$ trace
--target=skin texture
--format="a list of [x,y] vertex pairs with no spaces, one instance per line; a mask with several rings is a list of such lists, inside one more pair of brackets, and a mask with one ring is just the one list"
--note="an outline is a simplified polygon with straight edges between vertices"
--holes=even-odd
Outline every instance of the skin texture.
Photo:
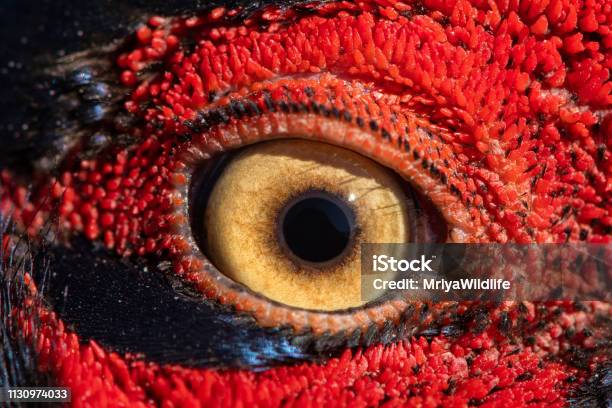
[[[70,55],[41,70],[45,78],[63,78],[68,83],[53,105],[65,124],[54,129],[58,143],[38,155],[26,146],[28,165],[7,160],[0,176],[0,212],[11,215],[16,229],[4,236],[4,254],[19,247],[19,236],[28,235],[38,247],[50,229],[52,246],[87,251],[73,242],[79,237],[94,244],[96,260],[99,253],[142,271],[137,261],[147,260],[172,281],[188,282],[191,296],[223,308],[231,327],[244,318],[267,339],[285,340],[305,354],[284,350],[257,367],[244,359],[221,364],[209,356],[203,363],[185,359],[169,362],[165,353],[98,342],[81,317],[37,303],[42,283],[36,270],[9,313],[23,344],[35,351],[35,370],[54,384],[71,386],[74,405],[111,406],[164,405],[169,406],[384,405],[550,405],[607,400],[605,373],[609,373],[610,307],[606,302],[509,303],[500,305],[412,305],[407,302],[392,302],[339,314],[293,310],[240,289],[207,262],[190,236],[189,188],[192,174],[209,158],[254,142],[290,136],[326,142],[353,150],[394,170],[434,204],[448,227],[450,242],[610,242],[610,137],[612,133],[610,65],[612,10],[605,2],[496,3],[428,2],[407,4],[391,2],[335,3],[241,11],[227,7],[167,18],[141,16],[141,24],[125,42]],[[11,137],[19,142],[44,137],[35,126]],[[99,85],[93,97],[77,90],[82,83]],[[20,263],[5,255],[4,270],[21,270]],[[63,115],[76,100],[80,115]]]

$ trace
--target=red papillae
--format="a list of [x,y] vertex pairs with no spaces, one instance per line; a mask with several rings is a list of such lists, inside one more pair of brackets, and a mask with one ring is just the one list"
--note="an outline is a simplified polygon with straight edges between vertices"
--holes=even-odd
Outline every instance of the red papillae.
[[[432,163],[448,180],[444,183],[431,177],[418,185],[427,191],[435,186],[447,201],[456,200],[467,209],[463,220],[481,228],[478,235],[465,240],[530,242],[580,240],[611,242],[610,165],[612,83],[608,78],[612,62],[612,6],[604,2],[555,1],[547,2],[424,2],[421,6],[392,2],[338,3],[315,7],[312,15],[297,16],[290,10],[270,9],[238,26],[226,22],[236,11],[217,9],[200,18],[154,19],[136,31],[134,46],[117,58],[121,82],[132,91],[125,104],[126,110],[146,123],[131,130],[139,145],[66,169],[57,180],[46,181],[30,202],[25,187],[13,182],[8,172],[1,175],[4,210],[16,206],[16,218],[30,225],[33,234],[57,204],[62,232],[81,232],[123,255],[163,254],[175,260],[175,272],[187,275],[198,267],[182,257],[183,237],[172,234],[176,218],[175,172],[183,168],[179,153],[190,146],[176,137],[189,131],[183,121],[194,121],[198,112],[239,99],[251,99],[261,113],[257,125],[263,128],[288,114],[269,111],[264,96],[267,90],[272,101],[313,102],[350,113],[354,124],[357,117],[388,131],[393,141],[408,140],[420,157],[409,156],[408,164]],[[568,306],[563,316],[548,319],[546,328],[520,334],[522,340],[535,335],[538,343],[510,346],[505,335],[492,326],[480,335],[467,334],[454,341],[439,337],[430,344],[421,339],[384,348],[380,346],[331,360],[328,364],[280,368],[262,373],[238,372],[229,373],[152,365],[104,352],[93,344],[79,345],[77,339],[52,318],[40,340],[44,366],[63,384],[72,385],[75,401],[92,404],[163,400],[178,406],[198,400],[230,404],[317,404],[336,402],[340,404],[411,403],[461,405],[475,399],[493,405],[515,405],[527,400],[562,405],[572,370],[567,363],[541,360],[561,353],[570,342],[560,334],[569,327],[581,330],[593,317]],[[194,143],[210,143],[225,133],[194,134]],[[165,66],[154,77],[144,73],[144,69],[161,60]],[[435,134],[434,142],[416,136],[420,128]],[[310,83],[314,96],[305,95],[306,74],[317,78]],[[239,128],[242,120],[234,118],[219,128]],[[577,346],[589,348],[593,339],[579,337]],[[188,38],[196,44],[192,51],[181,44]],[[464,355],[471,355],[475,362],[468,368]],[[529,372],[520,382],[516,377]],[[277,86],[282,76],[284,88]]]
[[[585,327],[597,307],[609,311],[608,305],[594,305],[592,310],[577,312],[568,304],[558,304],[564,310],[555,320],[545,314],[540,316],[531,308],[524,317],[529,321],[528,327],[535,327],[538,318],[547,318],[550,322],[544,329],[526,330],[521,335],[533,335],[533,345],[510,344],[506,333],[496,329],[502,317],[501,309],[491,313],[493,324],[484,332],[477,334],[468,333],[452,341],[441,336],[429,342],[423,337],[388,346],[374,346],[365,351],[347,351],[323,365],[309,364],[273,369],[260,373],[245,371],[222,372],[151,364],[105,351],[94,342],[85,345],[79,344],[78,337],[64,328],[52,313],[42,312],[43,328],[38,337],[41,354],[41,369],[54,373],[61,384],[71,386],[76,406],[140,406],[163,402],[162,406],[321,406],[325,405],[348,406],[370,406],[383,404],[388,407],[409,405],[438,406],[465,406],[476,403],[486,406],[563,406],[570,387],[581,379],[579,370],[562,361],[548,361],[547,356],[566,350],[570,342],[563,337],[567,330]],[[583,348],[592,347],[587,336],[579,336],[571,343]],[[508,315],[510,324],[516,325],[519,316],[515,312]]]

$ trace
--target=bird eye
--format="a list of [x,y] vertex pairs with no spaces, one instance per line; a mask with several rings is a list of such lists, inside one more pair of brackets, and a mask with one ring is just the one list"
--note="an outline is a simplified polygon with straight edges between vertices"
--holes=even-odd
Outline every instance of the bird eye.
[[[424,238],[424,231],[414,222],[418,216],[409,188],[396,174],[370,159],[348,150],[323,143],[303,140],[281,140],[261,143],[244,148],[229,160],[210,189],[205,206],[196,198],[197,206],[190,211],[196,215],[195,225],[200,236],[200,247],[222,274],[271,299],[293,307],[318,310],[336,310],[361,306],[359,244],[366,242],[387,242],[402,243]],[[200,185],[193,194],[199,195],[206,191]]]
[[[365,333],[373,326],[380,328],[385,324],[398,324],[412,305],[408,299],[369,299],[361,294],[360,247],[362,243],[443,242],[453,240],[452,205],[441,208],[430,196],[444,197],[425,185],[430,179],[415,168],[398,166],[411,151],[404,146],[420,136],[418,128],[404,139],[374,143],[380,136],[380,129],[373,119],[366,128],[359,116],[336,114],[326,115],[326,106],[282,109],[283,101],[260,101],[256,109],[247,102],[223,101],[194,121],[195,134],[175,155],[180,164],[174,176],[175,254],[179,258],[178,276],[192,283],[204,296],[254,316],[262,327],[292,326],[295,331]],[[251,118],[245,108],[250,106]]]

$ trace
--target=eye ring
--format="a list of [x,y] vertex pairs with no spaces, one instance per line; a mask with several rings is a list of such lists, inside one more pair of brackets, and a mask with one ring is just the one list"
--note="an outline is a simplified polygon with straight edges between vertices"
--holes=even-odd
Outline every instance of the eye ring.
[[[314,311],[293,307],[265,298],[224,275],[201,253],[200,245],[194,237],[198,236],[186,220],[191,219],[194,227],[202,225],[189,216],[190,201],[177,197],[174,201],[177,211],[183,212],[175,217],[175,247],[183,261],[180,266],[184,269],[178,271],[179,277],[191,282],[207,297],[234,308],[237,312],[244,312],[254,317],[258,324],[264,327],[290,326],[296,334],[310,332],[316,335],[359,332],[359,345],[364,338],[365,333],[373,333],[371,327],[381,328],[386,324],[392,323],[394,327],[399,327],[402,322],[411,322],[407,325],[413,327],[413,319],[421,316],[420,311],[428,309],[425,304],[412,305],[405,301],[396,299],[389,301],[383,299],[373,302],[364,308],[353,308],[340,311]],[[190,167],[186,167],[175,178],[184,194],[194,200],[195,196],[187,192],[197,176],[189,172]],[[217,161],[209,161],[209,171],[219,172],[229,157],[222,157]],[[406,311],[412,312],[405,316]]]
[[[395,331],[413,331],[425,326],[438,316],[444,315],[448,309],[456,306],[455,302],[439,303],[433,309],[425,302],[417,302],[401,299],[384,299],[357,309],[322,312],[291,307],[262,297],[225,276],[208,261],[193,238],[188,220],[190,204],[189,191],[194,172],[212,158],[241,147],[263,141],[281,139],[301,139],[325,142],[359,153],[395,170],[419,189],[428,192],[428,197],[441,209],[450,229],[449,239],[454,242],[487,240],[483,228],[472,216],[458,197],[449,192],[447,187],[422,169],[426,152],[417,154],[414,148],[409,152],[402,150],[402,142],[415,144],[423,137],[418,118],[409,118],[414,132],[403,136],[381,132],[378,126],[362,126],[360,121],[340,119],[344,116],[332,114],[332,109],[319,104],[315,111],[295,112],[293,108],[279,109],[284,104],[270,100],[270,93],[263,91],[249,96],[259,102],[257,111],[250,115],[242,115],[237,119],[231,117],[230,106],[237,105],[229,97],[221,100],[206,113],[201,113],[200,125],[192,125],[191,142],[178,152],[181,165],[175,172],[174,224],[175,228],[173,251],[181,261],[176,271],[180,277],[189,281],[205,296],[253,317],[262,327],[289,327],[296,333],[310,332],[316,335],[347,333],[357,336],[356,344],[363,344],[390,327]],[[444,144],[435,140],[429,140],[429,150],[443,151]],[[307,87],[315,84],[305,79],[301,85]]]

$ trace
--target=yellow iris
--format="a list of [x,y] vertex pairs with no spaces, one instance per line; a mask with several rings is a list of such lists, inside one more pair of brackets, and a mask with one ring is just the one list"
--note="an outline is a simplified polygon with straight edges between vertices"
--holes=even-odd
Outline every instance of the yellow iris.
[[317,310],[338,310],[362,305],[360,286],[360,263],[359,244],[363,242],[407,242],[410,238],[406,199],[401,185],[394,173],[371,160],[348,150],[322,143],[300,140],[280,140],[253,145],[239,152],[224,169],[210,195],[204,219],[206,253],[213,263],[223,274],[268,298],[295,307]]

